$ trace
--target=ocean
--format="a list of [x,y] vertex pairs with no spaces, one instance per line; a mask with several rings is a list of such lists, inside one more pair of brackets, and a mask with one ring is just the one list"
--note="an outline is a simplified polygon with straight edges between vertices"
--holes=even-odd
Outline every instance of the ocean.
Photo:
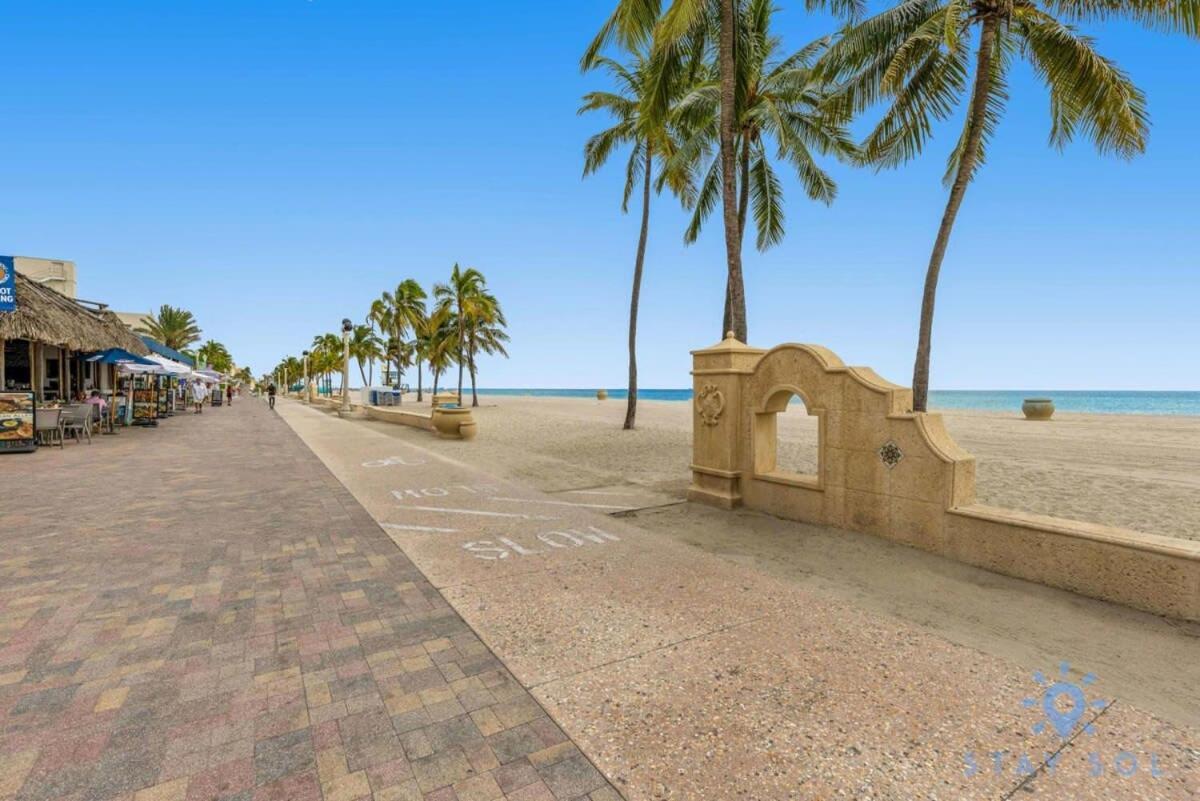
[[[1163,392],[1152,391],[1008,390],[931,391],[930,404],[931,409],[963,409],[1019,413],[1024,398],[1052,398],[1057,411],[1100,414],[1130,414],[1200,416],[1200,392],[1189,391]],[[481,395],[595,398],[595,389],[547,389],[496,388],[478,390]],[[687,401],[692,398],[692,389],[639,389],[639,398],[644,400]],[[625,399],[625,389],[608,389],[610,399]]]

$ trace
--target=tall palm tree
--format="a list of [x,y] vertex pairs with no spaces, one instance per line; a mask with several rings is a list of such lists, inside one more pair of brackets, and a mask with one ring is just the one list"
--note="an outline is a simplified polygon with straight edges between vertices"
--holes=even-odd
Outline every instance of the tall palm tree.
[[207,364],[210,368],[218,372],[224,373],[230,370],[233,365],[232,357],[226,347],[222,343],[209,339],[196,352],[197,357]]
[[479,308],[482,297],[486,292],[486,281],[483,275],[474,268],[461,269],[456,262],[453,266],[448,283],[434,285],[434,296],[437,301],[437,310],[444,311],[449,320],[453,330],[455,359],[458,365],[458,395],[461,403],[464,366],[466,362],[467,330],[473,320],[479,313]]
[[630,307],[628,343],[628,394],[624,429],[634,429],[637,401],[637,371],[636,348],[640,294],[649,229],[651,190],[656,185],[659,192],[666,184],[689,206],[694,196],[689,162],[679,157],[679,131],[672,118],[672,109],[659,110],[645,99],[651,85],[652,64],[646,54],[637,54],[628,67],[602,55],[592,58],[593,66],[605,68],[617,84],[617,92],[598,91],[585,94],[579,113],[605,110],[614,120],[614,125],[589,138],[584,148],[584,177],[596,172],[618,148],[629,147],[621,212],[627,212],[630,198],[641,183],[641,224],[634,265]]
[[[617,0],[617,5],[585,52],[580,64],[585,70],[594,65],[605,47],[613,42],[628,50],[635,50],[649,41],[653,42],[652,56],[656,66],[652,86],[645,101],[660,113],[669,105],[670,86],[684,74],[694,71],[706,42],[716,41],[719,94],[718,140],[721,169],[721,194],[726,251],[728,328],[742,341],[747,341],[746,305],[741,257],[741,230],[738,218],[736,118],[738,86],[738,19],[747,0],[672,0],[660,18],[661,0]],[[864,0],[809,0],[808,7],[827,7],[839,14],[853,16],[861,10]]]
[[380,330],[384,333],[385,347],[383,352],[384,370],[385,374],[390,373],[391,355],[391,349],[390,344],[394,338],[395,327],[391,302],[391,296],[385,292],[381,297],[374,300],[371,305],[367,318],[371,325],[378,325]]
[[418,351],[428,364],[433,378],[432,392],[436,395],[440,376],[454,363],[454,359],[457,349],[456,324],[446,306],[438,305],[422,321],[417,333]]
[[137,333],[146,334],[170,348],[181,351],[201,339],[201,332],[192,313],[186,310],[163,304],[156,315],[143,317],[138,326],[134,329]]
[[477,318],[468,331],[468,346],[467,351],[468,367],[471,379],[472,407],[479,407],[476,384],[477,368],[476,360],[479,353],[508,357],[505,343],[509,341],[509,337],[505,330],[506,321],[497,302],[489,308],[487,313]]
[[[412,332],[425,316],[425,301],[427,296],[424,290],[416,280],[410,278],[402,281],[393,292],[383,292],[381,296],[372,306],[372,316],[379,320],[382,329],[398,342],[404,341],[406,332]],[[421,381],[420,363],[418,359],[418,402],[422,399],[423,391]]]
[[365,386],[370,384],[364,367],[365,363],[379,357],[382,353],[382,344],[370,325],[362,324],[354,326],[348,343],[350,354],[355,360],[360,371],[360,375]]
[[[743,245],[748,213],[752,208],[757,232],[756,246],[761,252],[780,242],[785,234],[782,186],[772,165],[768,144],[773,142],[777,157],[791,164],[808,198],[831,205],[837,194],[837,184],[818,164],[814,154],[831,155],[843,161],[856,161],[859,153],[843,122],[825,110],[831,88],[812,72],[813,61],[828,47],[828,39],[817,40],[780,61],[774,58],[782,42],[769,32],[774,9],[771,0],[748,0],[739,20],[741,55],[737,62],[738,83],[736,129],[738,157],[738,206],[739,250]],[[704,148],[690,144],[680,151],[685,154],[707,152],[709,143],[718,140],[720,88],[715,71],[711,68],[678,105],[692,136],[704,140]],[[721,184],[721,161],[713,158],[705,174],[684,242],[695,242],[706,219],[715,207]],[[732,301],[728,285],[723,331],[731,330]]]
[[1130,158],[1145,150],[1149,126],[1144,95],[1115,63],[1095,52],[1092,38],[1081,34],[1069,23],[1123,17],[1159,29],[1182,32],[1194,38],[1200,34],[1200,5],[1192,0],[1006,0],[909,0],[847,29],[819,66],[825,76],[845,83],[840,101],[843,112],[850,115],[884,102],[886,109],[862,146],[866,158],[880,167],[896,166],[919,154],[931,136],[935,122],[946,119],[965,98],[969,97],[963,129],[949,157],[945,178],[949,193],[927,268],[913,376],[914,412],[927,410],[933,317],[938,279],[950,236],[968,186],[981,164],[1008,102],[1007,76],[1017,56],[1027,60],[1046,86],[1050,97],[1050,143],[1061,149],[1078,134],[1091,139],[1099,152]]

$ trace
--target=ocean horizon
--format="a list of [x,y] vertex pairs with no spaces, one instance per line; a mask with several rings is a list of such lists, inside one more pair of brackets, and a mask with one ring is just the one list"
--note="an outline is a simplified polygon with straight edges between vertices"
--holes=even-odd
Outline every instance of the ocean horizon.
[[[1191,416],[1200,416],[1200,391],[1126,391],[1104,390],[933,390],[930,394],[931,409],[993,411],[1020,413],[1023,399],[1048,397],[1054,401],[1057,411],[1068,413]],[[596,389],[545,388],[479,388],[479,395],[581,398],[594,398]],[[692,400],[692,389],[652,389],[639,389],[639,399],[646,400],[682,402]],[[628,395],[625,389],[609,388],[609,399],[624,399]]]

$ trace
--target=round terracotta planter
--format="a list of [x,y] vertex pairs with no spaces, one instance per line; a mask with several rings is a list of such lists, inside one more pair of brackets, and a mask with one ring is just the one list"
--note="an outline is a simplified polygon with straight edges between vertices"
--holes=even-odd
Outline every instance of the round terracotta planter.
[[605,389],[601,389],[596,392],[596,398],[599,400],[606,400],[608,397],[608,393]]
[[1027,419],[1041,421],[1050,420],[1055,412],[1055,407],[1052,399],[1036,398],[1025,399],[1022,406],[1022,411]]
[[453,439],[473,439],[477,431],[477,427],[469,409],[453,405],[449,406],[439,406],[433,413],[432,422],[440,437]]

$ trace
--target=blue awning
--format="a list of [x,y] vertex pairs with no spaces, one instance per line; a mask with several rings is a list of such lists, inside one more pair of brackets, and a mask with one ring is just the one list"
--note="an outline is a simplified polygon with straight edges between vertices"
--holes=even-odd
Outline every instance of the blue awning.
[[85,357],[85,361],[94,363],[115,364],[136,364],[152,366],[157,366],[155,362],[136,355],[119,348],[112,348],[107,350],[93,353]]
[[152,337],[145,335],[139,335],[146,346],[151,352],[159,355],[187,365],[191,367],[195,367],[195,361],[190,357],[159,342]]

